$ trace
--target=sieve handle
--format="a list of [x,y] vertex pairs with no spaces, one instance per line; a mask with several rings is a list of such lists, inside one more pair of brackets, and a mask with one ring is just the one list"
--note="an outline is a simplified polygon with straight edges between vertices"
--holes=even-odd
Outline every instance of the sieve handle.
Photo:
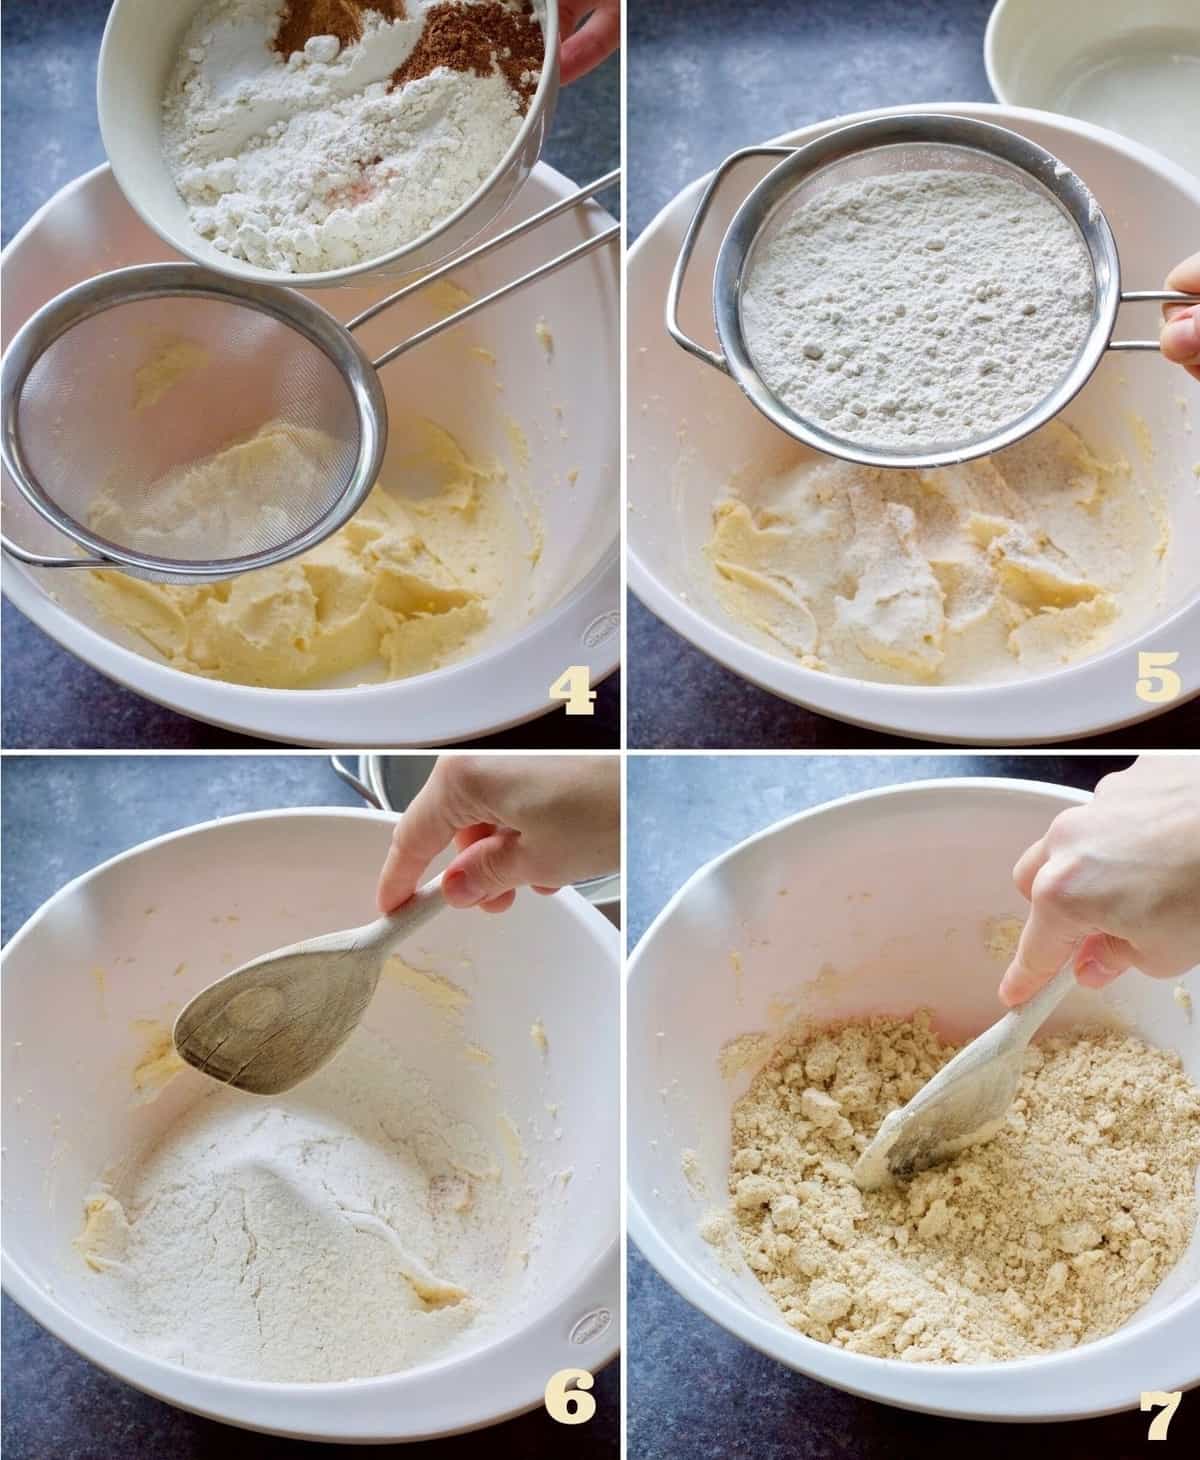
[[591,236],[579,244],[503,286],[461,308],[451,315],[416,333],[372,361],[373,366],[377,371],[418,345],[465,320],[501,299],[562,268],[600,247],[620,238],[621,228],[618,223],[600,233]]
[[[368,307],[346,323],[345,328],[350,332],[432,283],[495,251],[553,218],[574,208],[594,195],[618,184],[622,173],[617,169],[595,180],[495,237],[454,258]],[[487,296],[466,306],[395,347],[373,362],[376,370],[415,345],[456,324],[498,299],[547,274],[619,236],[619,225],[615,225]]]
[[0,547],[6,554],[27,565],[44,568],[116,568],[120,565],[108,559],[83,557],[61,557],[38,554],[22,548],[13,542],[6,535],[0,534]]
[[[1192,294],[1176,291],[1159,290],[1161,291],[1122,291],[1120,298],[1121,303],[1153,302],[1186,304],[1191,303],[1200,303],[1200,294]],[[1159,342],[1150,340],[1110,340],[1107,348],[1113,350],[1159,351]]]
[[784,146],[756,146],[739,150],[725,159],[713,174],[688,227],[671,277],[666,304],[666,327],[671,336],[684,350],[729,375],[727,362],[723,356],[702,346],[683,331],[678,319],[678,308],[685,275],[701,229],[718,188],[728,172],[742,161],[750,157],[790,155],[796,148]]
[[336,774],[343,782],[354,790],[370,805],[380,810],[384,809],[379,799],[367,784],[344,764],[340,755],[334,753],[329,757],[332,768]]

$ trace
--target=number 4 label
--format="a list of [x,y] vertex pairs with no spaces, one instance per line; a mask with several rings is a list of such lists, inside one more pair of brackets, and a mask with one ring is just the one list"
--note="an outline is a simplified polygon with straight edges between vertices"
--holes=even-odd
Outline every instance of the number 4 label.
[[1178,697],[1182,689],[1182,681],[1178,673],[1170,667],[1176,663],[1180,656],[1178,652],[1153,652],[1141,651],[1138,655],[1138,677],[1135,687],[1135,694],[1145,702],[1154,704],[1171,702]]
[[1166,1440],[1169,1424],[1181,1401],[1182,1391],[1144,1391],[1140,1397],[1140,1408],[1142,1412],[1161,1407],[1162,1412],[1156,1415],[1149,1426],[1148,1436],[1149,1441]]
[[590,668],[586,665],[569,666],[551,685],[548,694],[549,699],[564,701],[566,715],[593,715],[596,692],[590,689]]

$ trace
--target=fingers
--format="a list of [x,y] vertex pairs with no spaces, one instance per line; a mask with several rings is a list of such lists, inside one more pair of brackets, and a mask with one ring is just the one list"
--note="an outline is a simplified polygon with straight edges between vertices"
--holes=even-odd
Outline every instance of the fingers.
[[[1164,323],[1160,336],[1160,349],[1165,359],[1182,366],[1195,378],[1200,379],[1200,306],[1169,304],[1163,307]],[[1189,293],[1200,293],[1200,251],[1176,266],[1167,277],[1166,288]]]
[[1084,937],[1076,953],[1076,969],[1079,982],[1088,988],[1102,988],[1128,970],[1136,961],[1135,950],[1127,941],[1102,933],[1090,933]]
[[1030,915],[1023,929],[1016,953],[1001,982],[998,997],[1009,1008],[1019,1006],[1050,981],[1075,950],[1086,931],[1074,918],[1064,912],[1053,898],[1038,896],[1035,879]]
[[1171,362],[1182,365],[1194,374],[1200,367],[1200,306],[1179,307],[1163,326],[1160,336],[1160,348],[1164,357]]
[[1027,901],[1031,901],[1033,884],[1035,877],[1045,863],[1048,855],[1045,838],[1041,838],[1025,851],[1013,869],[1013,880],[1017,889]]
[[377,900],[380,911],[385,914],[392,912],[408,899],[419,884],[429,864],[453,839],[456,829],[444,788],[444,778],[434,773],[398,820],[378,883]]
[[526,854],[519,834],[508,830],[499,830],[474,841],[454,858],[443,877],[442,888],[446,902],[455,909],[482,906],[489,911],[504,911],[511,905],[515,895],[514,889],[529,880],[525,866]]
[[1165,287],[1171,290],[1190,293],[1200,293],[1200,250],[1177,265],[1172,269],[1165,282]]
[[564,34],[561,47],[560,76],[562,84],[567,85],[585,75],[599,65],[620,45],[620,5],[614,0],[601,0],[581,28],[572,34]]

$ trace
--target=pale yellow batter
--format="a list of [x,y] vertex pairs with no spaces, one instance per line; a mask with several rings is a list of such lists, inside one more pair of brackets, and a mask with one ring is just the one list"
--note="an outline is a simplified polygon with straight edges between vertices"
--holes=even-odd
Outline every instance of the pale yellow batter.
[[740,482],[716,506],[707,554],[715,572],[718,599],[729,614],[769,648],[786,651],[811,668],[875,681],[935,684],[996,681],[1045,672],[1098,652],[1124,624],[1149,617],[1161,596],[1168,537],[1162,495],[1136,483],[1126,462],[1101,462],[1070,427],[1054,421],[1030,438],[991,458],[929,472],[871,469],[806,453],[798,465],[771,479]]
[[[116,572],[93,573],[94,591],[105,613],[138,636],[177,669],[226,681],[279,688],[306,687],[348,674],[355,683],[421,674],[464,656],[500,611],[519,605],[530,564],[529,533],[500,469],[471,463],[448,432],[420,417],[392,421],[389,450],[379,482],[351,523],[315,549],[283,564],[215,584],[192,587],[144,582]],[[292,503],[309,491],[318,496],[334,443],[319,433],[271,423],[250,437],[161,480],[135,509],[137,540],[152,548],[156,537],[177,552],[198,519],[220,513],[251,521],[276,509],[283,492]],[[90,518],[92,527],[129,542],[131,503],[117,499],[116,488],[99,495]]]

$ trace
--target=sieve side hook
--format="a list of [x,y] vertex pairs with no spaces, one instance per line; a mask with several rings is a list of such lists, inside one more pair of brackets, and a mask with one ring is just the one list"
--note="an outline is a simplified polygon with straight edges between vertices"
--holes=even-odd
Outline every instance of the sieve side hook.
[[[1200,303],[1200,294],[1191,294],[1178,291],[1161,290],[1157,291],[1121,291],[1120,303],[1154,302],[1187,304],[1192,303]],[[1159,342],[1155,340],[1110,340],[1107,347],[1109,350],[1159,351]]]
[[41,554],[22,548],[5,535],[0,533],[0,548],[5,554],[26,565],[43,568],[118,568],[122,565],[107,559],[88,557],[63,557]]
[[797,149],[792,147],[775,145],[743,148],[727,157],[712,175],[685,234],[669,285],[666,304],[666,327],[672,338],[686,351],[727,375],[731,373],[724,356],[701,345],[684,332],[678,320],[678,308],[684,280],[700,231],[719,186],[731,169],[747,158],[765,156],[787,157]]
[[[574,208],[595,194],[620,183],[621,173],[617,168],[493,238],[452,259],[373,304],[345,323],[344,328],[349,333],[430,284],[495,251],[553,218]],[[386,351],[370,363],[378,370],[402,354],[536,280],[560,269],[620,236],[621,225],[614,224],[486,295],[473,301]]]

